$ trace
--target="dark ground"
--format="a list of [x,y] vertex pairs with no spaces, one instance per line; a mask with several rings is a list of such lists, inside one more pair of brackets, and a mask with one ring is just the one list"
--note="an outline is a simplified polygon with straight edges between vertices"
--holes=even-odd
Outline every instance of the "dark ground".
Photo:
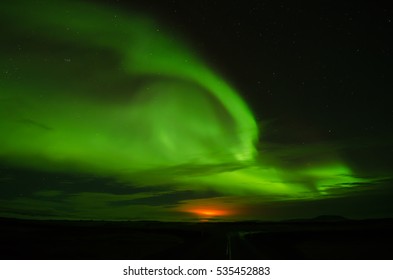
[[293,259],[393,259],[393,219],[369,220],[320,219],[274,222],[210,223],[172,223],[150,222],[113,222],[91,221],[40,221],[5,219],[0,219],[0,259],[165,259],[276,259],[280,260]]

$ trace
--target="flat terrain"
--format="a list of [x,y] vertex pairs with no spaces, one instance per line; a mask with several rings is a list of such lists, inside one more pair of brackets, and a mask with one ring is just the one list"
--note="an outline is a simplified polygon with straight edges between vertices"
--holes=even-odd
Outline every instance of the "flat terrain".
[[393,259],[393,219],[371,220],[307,220],[276,222],[210,223],[173,223],[151,222],[113,222],[91,221],[41,221],[6,219],[0,219],[0,259],[160,259],[305,259]]

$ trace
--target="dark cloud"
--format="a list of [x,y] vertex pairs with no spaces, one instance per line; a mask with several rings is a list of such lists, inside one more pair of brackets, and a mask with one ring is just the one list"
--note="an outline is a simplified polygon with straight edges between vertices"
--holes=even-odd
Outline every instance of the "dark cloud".
[[128,201],[114,201],[109,204],[115,206],[134,205],[149,205],[156,206],[156,205],[172,207],[184,200],[210,198],[218,197],[221,195],[213,191],[182,191],[181,190],[162,194],[152,195],[151,197],[139,198]]

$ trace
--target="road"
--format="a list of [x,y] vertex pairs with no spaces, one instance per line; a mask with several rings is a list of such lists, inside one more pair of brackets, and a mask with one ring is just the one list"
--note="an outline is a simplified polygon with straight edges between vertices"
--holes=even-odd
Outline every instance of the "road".
[[213,259],[217,260],[228,259],[267,259],[268,256],[264,256],[263,252],[259,251],[251,241],[247,239],[247,235],[251,234],[256,232],[233,231],[235,232],[221,232],[211,233],[198,240],[180,245],[176,248],[173,248],[169,253],[168,251],[163,254],[155,256],[160,259],[164,258],[175,259]]
[[246,232],[241,231],[237,232],[231,232],[227,234],[227,247],[226,251],[227,259],[233,259],[237,260],[242,259],[264,259],[263,252],[257,249],[254,244],[253,244],[247,239],[247,235],[255,233],[261,233],[259,232]]

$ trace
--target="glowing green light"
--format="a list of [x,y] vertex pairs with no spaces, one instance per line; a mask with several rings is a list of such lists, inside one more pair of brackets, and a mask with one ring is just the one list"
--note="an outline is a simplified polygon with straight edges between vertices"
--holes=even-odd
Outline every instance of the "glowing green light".
[[[0,162],[47,172],[56,171],[88,174],[98,177],[108,177],[134,186],[169,185],[174,189],[187,189],[195,192],[208,189],[227,196],[261,196],[262,200],[318,199],[328,196],[340,188],[347,189],[368,180],[356,178],[352,171],[336,154],[314,166],[284,166],[268,164],[262,153],[258,158],[255,146],[259,134],[253,114],[235,89],[178,37],[171,34],[150,18],[137,14],[126,14],[118,10],[80,2],[60,1],[2,1],[0,5],[1,20],[9,26],[0,57],[4,75],[0,81]],[[165,207],[129,205],[116,208],[107,207],[112,202],[128,202],[136,199],[154,197],[152,194],[134,195],[92,193],[83,193],[64,199],[63,203],[78,209],[81,216],[98,218],[127,218],[127,212],[159,218],[170,215]],[[47,196],[58,196],[56,190],[44,190],[34,196],[0,201],[4,208],[28,211],[38,208],[41,212],[56,209],[56,202],[48,201]],[[209,216],[237,213],[226,204],[221,208],[209,204],[202,208],[193,203],[187,211]],[[240,199],[241,203],[247,204],[247,199]],[[62,216],[72,215],[69,211]]]
[[[27,25],[42,36],[42,43],[64,45],[76,43],[77,58],[64,59],[55,46],[50,55],[58,61],[45,68],[38,63],[45,58],[46,52],[38,58],[36,53],[27,61],[20,62],[19,67],[27,71],[20,81],[13,80],[3,85],[2,98],[10,101],[5,105],[15,109],[15,115],[4,115],[0,122],[1,130],[7,132],[0,149],[0,155],[9,158],[38,155],[44,159],[60,165],[65,162],[75,164],[80,170],[114,174],[184,164],[213,164],[253,160],[255,153],[254,144],[258,134],[256,124],[250,111],[235,91],[190,50],[174,37],[157,30],[157,24],[150,20],[136,15],[127,16],[114,10],[96,9],[94,13],[90,12],[90,6],[81,3],[47,2],[42,13],[36,13],[30,2],[26,1],[22,14],[17,4],[8,4],[6,17],[14,19],[23,18],[23,22],[11,22],[19,28],[18,32],[23,33]],[[104,48],[120,58],[115,67],[121,68],[122,79],[117,79],[118,72],[112,74],[105,69],[91,69],[83,57],[86,53],[85,46],[91,51]],[[96,97],[90,88],[84,87],[84,77],[77,77],[71,72],[80,67],[86,68],[95,81],[101,79],[102,72],[106,72],[109,85],[103,99],[109,99],[120,94],[124,102],[107,102]],[[65,84],[71,78],[61,75],[68,71],[76,81],[76,86]],[[116,82],[127,83],[128,87],[119,92]],[[95,56],[94,60],[106,59],[102,56]],[[35,76],[34,80],[29,80],[29,76]],[[24,108],[17,108],[23,102]]]

